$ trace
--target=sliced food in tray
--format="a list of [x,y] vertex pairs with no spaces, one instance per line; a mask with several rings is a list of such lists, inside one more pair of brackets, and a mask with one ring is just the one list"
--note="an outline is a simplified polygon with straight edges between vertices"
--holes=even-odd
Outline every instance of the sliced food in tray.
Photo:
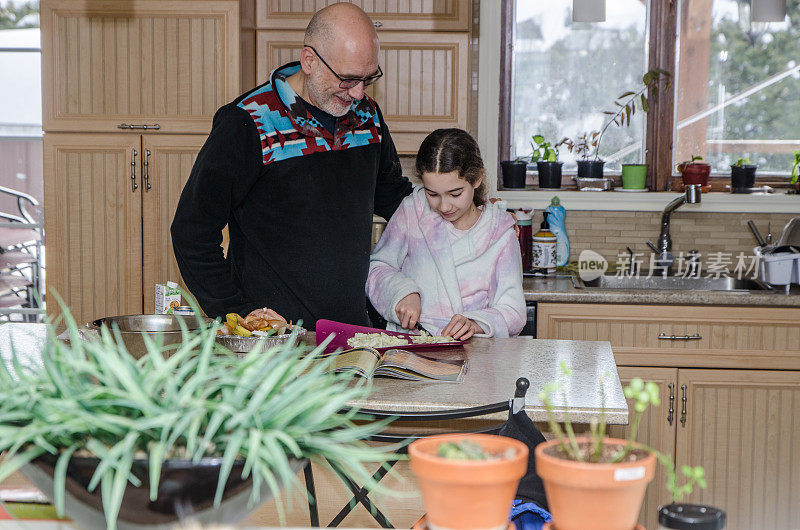
[[352,325],[329,320],[322,319],[317,321],[316,328],[316,341],[319,346],[328,336],[334,334],[333,338],[325,349],[326,352],[331,352],[338,348],[347,349],[357,347],[371,347],[381,352],[391,348],[414,349],[433,349],[463,346],[466,341],[457,340],[447,336],[433,336],[426,333],[414,334],[388,331],[383,329]]

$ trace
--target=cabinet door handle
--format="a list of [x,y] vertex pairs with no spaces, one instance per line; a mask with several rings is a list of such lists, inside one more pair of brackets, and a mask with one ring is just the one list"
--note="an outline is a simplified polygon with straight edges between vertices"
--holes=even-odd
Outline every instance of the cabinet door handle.
[[681,385],[682,393],[682,415],[680,420],[684,429],[686,424],[686,416],[687,412],[686,407],[687,398],[686,393],[687,388],[686,384]]
[[160,130],[160,124],[154,124],[150,125],[146,124],[132,124],[122,123],[117,126],[119,129],[132,130],[136,129],[141,130]]
[[373,24],[374,27],[377,28],[381,28],[383,26],[382,22],[378,21],[374,21]]
[[131,176],[130,176],[132,183],[132,192],[135,192],[138,187],[136,183],[136,175],[135,171],[136,165],[136,157],[138,153],[136,149],[132,147],[131,152],[131,163],[130,161],[131,169]]
[[668,383],[669,393],[669,407],[667,419],[671,427],[673,425],[674,413],[674,383]]
[[692,335],[666,335],[665,333],[661,332],[658,337],[658,339],[663,340],[699,340],[703,338],[700,335],[696,333]]
[[151,187],[149,180],[149,159],[150,153],[149,149],[145,149],[144,153],[143,170],[143,184],[146,191],[150,191]]

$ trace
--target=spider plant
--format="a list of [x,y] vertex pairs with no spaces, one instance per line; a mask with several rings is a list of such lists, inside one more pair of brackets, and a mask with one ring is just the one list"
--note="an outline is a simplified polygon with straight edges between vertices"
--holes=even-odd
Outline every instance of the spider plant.
[[[370,390],[368,383],[355,383],[346,375],[328,373],[330,362],[321,358],[322,349],[288,345],[238,356],[214,343],[219,323],[191,332],[184,328],[182,344],[166,347],[146,337],[147,354],[138,360],[129,355],[117,331],[102,330],[97,340],[84,340],[68,310],[62,307],[70,342],[59,341],[50,325],[41,364],[29,362],[14,350],[9,368],[0,361],[0,450],[7,453],[0,466],[0,481],[29,462],[48,453],[56,457],[53,501],[59,514],[64,514],[66,469],[73,455],[95,457],[99,460],[88,488],[92,492],[100,485],[107,527],[114,529],[127,482],[137,487],[142,481],[131,472],[134,458],[148,458],[151,500],[156,500],[162,464],[166,459],[190,459],[196,462],[207,456],[223,457],[214,503],[218,507],[235,459],[244,460],[242,478],[252,477],[251,505],[259,498],[260,488],[266,485],[281,507],[280,484],[300,486],[299,480],[290,468],[289,458],[306,459],[336,467],[365,484],[375,484],[363,463],[398,459],[391,447],[368,447],[362,440],[386,427],[386,422],[374,422],[346,404],[366,397]],[[162,353],[172,347],[168,358]]]

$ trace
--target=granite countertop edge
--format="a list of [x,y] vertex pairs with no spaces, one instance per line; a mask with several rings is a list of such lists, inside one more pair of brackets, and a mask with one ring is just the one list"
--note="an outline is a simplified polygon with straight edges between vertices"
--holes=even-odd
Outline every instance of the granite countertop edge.
[[[558,422],[563,422],[568,414],[570,421],[577,424],[589,423],[601,414],[601,410],[594,408],[572,407],[565,412],[561,410],[554,411],[554,417]],[[451,409],[466,408],[476,405],[465,403],[459,405],[436,403],[405,403],[403,413],[425,413],[446,408]],[[372,399],[368,401],[353,401],[351,405],[375,411],[396,411],[397,402],[382,402],[378,400]],[[628,410],[618,408],[605,408],[606,421],[610,425],[618,424],[623,426],[629,422]],[[540,404],[526,404],[524,410],[534,422],[547,422],[547,410]],[[479,420],[491,420],[504,421],[508,419],[508,410],[498,413],[481,415]]]
[[523,281],[523,290],[526,302],[585,303],[627,304],[706,305],[784,307],[800,307],[800,295],[775,293],[734,292],[712,291],[693,291],[582,289],[575,288],[569,275],[545,278],[525,277]]

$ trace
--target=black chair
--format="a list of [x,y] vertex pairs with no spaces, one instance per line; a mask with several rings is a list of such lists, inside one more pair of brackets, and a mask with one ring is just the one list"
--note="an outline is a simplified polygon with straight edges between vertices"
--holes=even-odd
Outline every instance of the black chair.
[[[417,413],[381,411],[366,409],[360,409],[361,413],[369,415],[376,419],[394,418],[394,422],[401,422],[443,420],[453,420],[478,417],[505,411],[509,411],[509,419],[515,414],[523,410],[525,405],[525,396],[530,384],[527,378],[520,378],[516,381],[514,397],[506,401],[483,406],[460,409],[451,409]],[[353,496],[327,526],[337,527],[344,519],[360,502],[382,528],[395,528],[388,519],[368,497],[369,488],[359,486],[339,468],[331,465],[333,470],[351,492]],[[400,434],[387,432],[375,435],[369,438],[370,441],[393,443],[403,443],[402,448],[397,452],[407,455],[407,447],[413,440],[439,433]],[[304,475],[308,497],[311,527],[319,527],[319,516],[316,500],[316,494],[312,469],[310,461],[304,469]],[[489,427],[471,431],[461,431],[465,433],[498,434],[508,422],[503,421]],[[398,461],[394,460],[386,463],[371,476],[374,481],[379,482]]]

